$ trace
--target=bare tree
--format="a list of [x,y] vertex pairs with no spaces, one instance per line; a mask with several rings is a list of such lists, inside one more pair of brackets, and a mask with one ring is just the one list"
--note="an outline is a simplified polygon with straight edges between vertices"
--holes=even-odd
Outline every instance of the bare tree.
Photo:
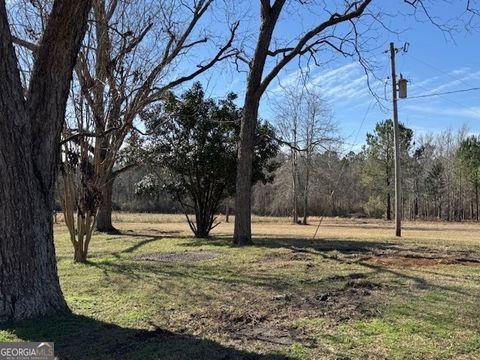
[[336,133],[336,126],[332,119],[331,113],[326,103],[321,97],[318,91],[312,88],[302,79],[299,83],[288,87],[282,87],[283,97],[275,104],[277,123],[282,143],[287,147],[290,154],[287,163],[291,164],[292,186],[292,219],[294,224],[300,223],[299,219],[300,195],[302,195],[302,224],[308,224],[308,202],[310,182],[310,175],[312,167],[312,157],[319,150],[326,150],[340,140]]
[[299,144],[299,130],[302,115],[300,105],[302,101],[302,92],[298,93],[295,88],[293,92],[291,89],[282,89],[286,94],[285,99],[277,105],[277,110],[276,115],[278,124],[277,125],[283,140],[289,144],[289,160],[286,165],[290,165],[291,171],[291,182],[292,220],[293,224],[297,224],[299,216],[298,189],[299,175],[298,176]]
[[[242,58],[249,64],[249,72],[247,81],[238,158],[235,211],[235,226],[233,243],[239,245],[245,245],[252,244],[251,233],[251,188],[252,164],[254,141],[254,132],[256,125],[260,100],[263,94],[271,82],[287,64],[297,57],[303,55],[309,55],[316,62],[315,54],[321,49],[330,48],[343,53],[347,53],[343,47],[347,45],[355,45],[356,33],[355,19],[361,17],[365,10],[373,0],[353,1],[345,1],[343,10],[329,13],[326,20],[304,32],[298,38],[285,42],[292,45],[271,48],[275,43],[273,35],[287,0],[275,0],[272,5],[270,0],[260,0],[260,27],[253,56],[249,59]],[[276,60],[270,69],[265,72],[267,58]],[[337,29],[341,24],[345,24],[347,28],[340,36]],[[310,5],[301,3],[297,6],[308,6]]]
[[[236,50],[231,47],[238,24],[234,22],[226,32],[226,38],[219,40],[200,23],[212,6],[214,0],[186,1],[173,0],[160,2],[145,0],[138,1],[112,0],[93,0],[93,11],[90,21],[90,26],[81,49],[75,71],[75,84],[77,96],[71,98],[73,107],[79,108],[78,102],[86,103],[81,108],[84,117],[90,116],[93,120],[88,128],[78,129],[75,116],[66,137],[80,142],[80,134],[92,134],[94,140],[89,148],[92,156],[98,184],[103,192],[97,219],[97,231],[115,232],[112,222],[112,187],[116,177],[137,164],[128,162],[119,165],[118,158],[126,140],[137,128],[136,123],[144,110],[162,99],[169,90],[191,80],[210,69],[217,63],[235,54]],[[34,51],[37,46],[28,39],[22,39],[17,35],[15,43]],[[41,11],[37,11],[37,23],[42,21]],[[201,52],[209,53],[204,58],[196,56]]]
[[19,62],[12,43],[12,36],[7,16],[5,1],[0,0],[0,105],[0,200],[0,300],[0,321],[18,321],[36,316],[69,311],[59,285],[53,241],[53,200],[61,134],[72,72],[83,36],[90,4],[89,0],[73,0],[55,1],[44,32],[35,55],[28,90],[23,89],[19,69]]
[[[103,193],[97,221],[97,230],[110,232],[115,230],[112,224],[112,188],[114,180],[119,174],[136,164],[129,161],[121,167],[115,169],[120,151],[126,139],[135,127],[135,121],[147,107],[161,100],[166,92],[179,85],[189,81],[208,70],[216,63],[232,55],[234,51],[231,47],[237,24],[232,25],[229,35],[223,44],[216,49],[210,57],[199,59],[192,53],[208,50],[212,53],[212,40],[206,29],[200,28],[200,21],[212,4],[214,0],[204,0],[191,2],[177,1],[157,2],[145,1],[135,2],[94,0],[94,19],[95,23],[81,52],[76,72],[82,93],[88,101],[86,111],[91,111],[94,121],[92,130],[97,135],[94,144],[94,162],[99,183]],[[191,62],[196,61],[196,67],[182,67],[181,62]]]
[[[64,215],[65,223],[69,231],[70,237],[74,250],[74,262],[84,263],[87,259],[90,242],[95,228],[99,204],[102,200],[101,186],[98,168],[101,164],[93,162],[94,158],[90,153],[94,136],[85,133],[81,133],[73,139],[66,136],[66,140],[62,141],[63,149],[61,167],[61,183],[60,200]],[[89,129],[93,120],[89,113],[82,110],[85,105],[81,97],[75,104],[75,116],[78,129]]]
[[308,225],[308,217],[310,186],[310,176],[313,166],[312,160],[314,155],[319,149],[323,150],[327,150],[341,141],[337,133],[337,127],[333,120],[330,110],[319,94],[314,92],[307,92],[305,96],[305,115],[301,129],[301,135],[304,140],[303,150],[301,156],[303,163],[303,214],[302,225]]

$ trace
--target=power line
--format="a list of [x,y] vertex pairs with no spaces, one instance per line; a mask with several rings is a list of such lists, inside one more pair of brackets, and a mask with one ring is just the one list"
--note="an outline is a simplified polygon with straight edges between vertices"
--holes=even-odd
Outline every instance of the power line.
[[472,87],[474,88],[463,89],[451,91],[443,92],[431,93],[414,96],[408,96],[408,99],[424,98],[429,97],[446,95],[450,94],[461,93],[465,92],[476,91],[480,90],[480,87]]
[[432,68],[438,72],[443,74],[468,86],[472,87],[472,83],[467,82],[463,79],[455,77],[451,73],[441,69],[436,66],[429,63],[414,56],[410,53],[406,54],[411,58],[423,64],[428,67]]
[[[477,114],[480,114],[477,110],[471,107],[465,105],[453,100],[449,97],[442,95],[438,95],[440,96],[447,101],[460,107],[467,110]],[[428,90],[426,88],[422,86],[417,84],[417,86],[418,86],[426,91]]]

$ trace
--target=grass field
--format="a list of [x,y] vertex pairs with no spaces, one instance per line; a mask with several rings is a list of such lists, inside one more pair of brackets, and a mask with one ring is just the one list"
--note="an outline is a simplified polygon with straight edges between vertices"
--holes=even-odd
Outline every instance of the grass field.
[[193,239],[182,217],[172,215],[116,214],[114,219],[122,235],[96,235],[92,241],[89,264],[81,265],[72,263],[72,249],[64,226],[60,224],[55,229],[59,273],[64,294],[74,314],[67,316],[33,321],[0,330],[0,341],[54,341],[59,359],[472,359],[480,359],[480,225],[469,224],[406,222],[402,239],[393,237],[392,223],[369,220],[324,219],[314,240],[317,218],[310,226],[290,225],[288,219],[255,218],[253,227],[256,243],[254,247],[238,248],[229,245],[234,224],[222,224],[214,230],[212,240]]

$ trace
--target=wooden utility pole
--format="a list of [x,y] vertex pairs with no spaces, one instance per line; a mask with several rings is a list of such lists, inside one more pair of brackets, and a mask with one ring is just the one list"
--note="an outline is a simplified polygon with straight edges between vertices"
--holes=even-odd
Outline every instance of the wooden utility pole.
[[394,138],[394,156],[395,178],[395,234],[397,237],[401,237],[401,189],[401,180],[400,157],[399,135],[398,114],[398,108],[397,104],[398,100],[397,93],[397,87],[395,63],[395,58],[397,50],[395,47],[393,42],[390,42],[390,49],[392,73],[392,88],[393,110]]

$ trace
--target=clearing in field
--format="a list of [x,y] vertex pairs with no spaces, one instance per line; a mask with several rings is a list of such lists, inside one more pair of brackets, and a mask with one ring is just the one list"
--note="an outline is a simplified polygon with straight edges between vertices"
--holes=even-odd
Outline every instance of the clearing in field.
[[392,237],[392,224],[384,221],[332,219],[324,220],[316,239],[312,239],[316,226],[289,225],[286,219],[256,218],[253,227],[256,243],[254,247],[240,248],[230,246],[233,224],[220,224],[210,240],[193,239],[187,226],[179,216],[132,214],[117,214],[115,219],[122,233],[114,236],[96,235],[92,241],[90,261],[85,265],[73,263],[71,246],[64,225],[56,226],[56,245],[62,289],[75,315],[26,323],[0,330],[0,341],[37,340],[53,340],[60,359],[395,359],[480,359],[480,316],[478,311],[480,288],[480,225],[418,222],[406,222],[403,239]]

